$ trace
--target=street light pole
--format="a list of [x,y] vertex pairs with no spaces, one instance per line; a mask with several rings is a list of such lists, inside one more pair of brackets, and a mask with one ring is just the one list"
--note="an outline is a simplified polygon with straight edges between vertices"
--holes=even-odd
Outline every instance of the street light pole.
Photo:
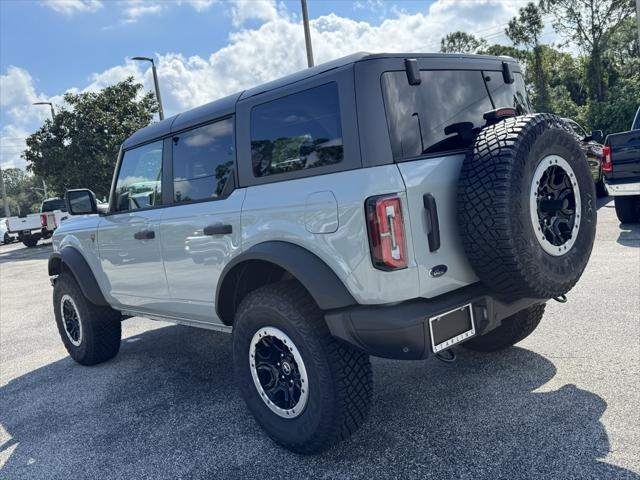
[[51,114],[52,120],[53,122],[55,119],[55,113],[53,105],[51,102],[36,102],[32,104],[35,105],[49,105],[51,110]]
[[161,97],[160,92],[158,77],[156,67],[153,58],[147,57],[135,56],[137,57],[132,57],[132,60],[141,61],[147,61],[151,62],[152,66],[152,70],[154,81],[155,90],[156,98],[158,103],[159,111],[158,110],[160,120],[164,120],[164,115]]
[[304,31],[305,37],[306,53],[307,57],[308,67],[313,67],[314,63],[312,47],[310,32],[308,14],[307,8],[307,4],[306,0],[301,0],[301,4],[303,20]]

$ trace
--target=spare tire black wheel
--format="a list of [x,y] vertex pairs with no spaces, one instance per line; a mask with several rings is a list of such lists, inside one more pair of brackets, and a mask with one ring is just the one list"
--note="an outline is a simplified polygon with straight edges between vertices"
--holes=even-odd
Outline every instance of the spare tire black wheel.
[[500,296],[508,298],[520,297],[551,298],[567,293],[578,281],[590,257],[595,235],[596,221],[595,190],[588,162],[577,141],[561,126],[559,117],[549,114],[533,114],[506,119],[483,129],[479,134],[471,151],[467,154],[460,174],[458,197],[458,225],[467,257],[480,280]]

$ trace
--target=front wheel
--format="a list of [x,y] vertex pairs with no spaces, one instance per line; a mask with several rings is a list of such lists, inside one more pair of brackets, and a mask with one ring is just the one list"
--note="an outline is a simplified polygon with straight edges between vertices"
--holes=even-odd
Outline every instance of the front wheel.
[[350,436],[365,420],[369,411],[372,394],[372,372],[368,356],[349,347],[331,337],[320,310],[304,288],[296,281],[286,281],[262,287],[248,294],[242,301],[235,318],[233,333],[234,366],[240,389],[248,407],[258,423],[275,442],[292,451],[305,454],[317,453]]
[[509,317],[505,318],[500,326],[484,335],[472,339],[460,345],[468,349],[483,352],[491,352],[501,350],[509,347],[519,342],[527,337],[536,329],[540,322],[544,313],[545,304],[538,304],[523,310]]
[[63,273],[55,282],[53,297],[54,311],[58,330],[64,345],[71,357],[77,362],[83,365],[94,365],[108,360],[114,357],[119,351],[121,339],[121,314],[111,308],[94,305],[84,295],[75,279],[67,273]]
[[640,222],[640,196],[616,196],[614,201],[616,213],[618,218],[621,223],[635,223]]

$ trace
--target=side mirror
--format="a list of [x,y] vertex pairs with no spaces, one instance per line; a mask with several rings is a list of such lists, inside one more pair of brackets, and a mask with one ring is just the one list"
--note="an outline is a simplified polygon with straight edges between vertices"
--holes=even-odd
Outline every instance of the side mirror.
[[590,134],[591,139],[601,144],[604,138],[603,131],[601,130],[592,130],[591,135]]
[[69,215],[82,215],[98,213],[97,203],[95,194],[91,190],[85,189],[77,189],[73,190],[68,190],[65,195],[65,201]]

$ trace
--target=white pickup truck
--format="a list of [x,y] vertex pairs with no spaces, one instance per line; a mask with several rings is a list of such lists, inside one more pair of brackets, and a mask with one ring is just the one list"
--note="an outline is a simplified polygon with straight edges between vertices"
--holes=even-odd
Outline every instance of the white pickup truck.
[[19,240],[26,246],[30,248],[35,247],[40,239],[46,239],[50,238],[57,227],[67,218],[66,207],[64,199],[58,198],[49,198],[44,200],[41,206],[40,213],[29,214],[23,217],[17,216],[9,217],[6,222],[9,234],[17,234]]

